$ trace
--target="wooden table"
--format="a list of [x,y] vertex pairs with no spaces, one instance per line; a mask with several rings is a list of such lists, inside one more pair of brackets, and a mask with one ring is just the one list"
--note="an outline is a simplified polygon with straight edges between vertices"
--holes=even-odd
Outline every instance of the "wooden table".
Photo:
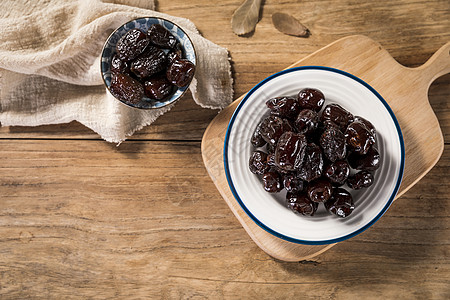
[[[358,236],[339,244],[311,260],[289,263],[273,259],[256,246],[235,218],[211,181],[203,165],[200,148],[203,131],[218,112],[201,108],[188,95],[171,111],[118,147],[103,141],[94,133],[77,123],[35,127],[2,127],[0,134],[0,298],[5,299],[154,298],[213,299],[228,298],[273,299],[306,298],[351,299],[355,298],[450,299],[450,187],[449,183],[450,149],[450,74],[434,81],[429,90],[430,102],[440,122],[445,141],[445,150],[439,162],[420,182],[400,198],[374,226]],[[421,65],[440,47],[450,40],[450,5],[449,1],[265,1],[261,19],[254,33],[246,37],[238,37],[231,32],[230,17],[241,1],[161,0],[157,3],[159,11],[191,19],[206,38],[229,49],[231,55],[236,99],[261,80],[339,38],[354,34],[364,34],[377,41],[401,63],[411,67]],[[312,36],[306,39],[287,36],[276,31],[271,22],[271,14],[278,11],[291,13],[311,29]]]

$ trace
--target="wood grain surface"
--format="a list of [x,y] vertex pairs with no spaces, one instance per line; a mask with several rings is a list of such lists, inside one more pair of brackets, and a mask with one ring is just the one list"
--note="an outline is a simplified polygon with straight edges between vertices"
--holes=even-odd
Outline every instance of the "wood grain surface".
[[[443,155],[437,164],[421,181],[400,197],[379,222],[359,236],[339,244],[311,260],[296,262],[284,262],[273,259],[255,245],[224,202],[204,168],[200,148],[202,135],[217,111],[198,108],[188,95],[170,112],[117,147],[100,140],[96,134],[77,123],[34,127],[0,127],[0,299],[7,299],[290,299],[294,298],[309,299],[446,299],[450,298],[450,198],[449,194],[450,146],[450,74],[435,79],[428,92],[430,103],[440,123],[445,143]],[[450,5],[448,0],[436,1],[264,1],[261,19],[254,33],[244,37],[237,37],[231,32],[230,17],[242,1],[160,0],[157,6],[159,11],[191,19],[206,38],[229,49],[232,60],[235,96],[243,94],[259,81],[338,39],[353,34],[366,35],[378,42],[400,63],[409,67],[419,66],[450,39]],[[271,15],[277,11],[291,13],[311,30],[312,34],[308,39],[286,36],[276,31],[271,22]]]

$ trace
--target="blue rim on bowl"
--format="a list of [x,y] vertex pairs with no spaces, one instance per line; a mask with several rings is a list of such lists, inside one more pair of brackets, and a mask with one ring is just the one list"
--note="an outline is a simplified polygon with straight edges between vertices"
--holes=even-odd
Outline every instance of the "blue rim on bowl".
[[[150,17],[144,17],[131,20],[114,30],[105,42],[101,55],[100,68],[105,86],[106,86],[109,92],[111,81],[111,76],[110,65],[111,59],[115,52],[115,48],[118,41],[125,33],[134,28],[140,29],[146,32],[152,24],[160,24],[172,33],[180,43],[183,53],[184,58],[188,59],[196,66],[196,52],[193,43],[189,37],[181,28],[171,21],[162,18]],[[189,87],[187,84],[186,86],[176,89],[176,91],[167,98],[160,100],[151,99],[144,96],[143,100],[136,105],[132,105],[116,98],[118,100],[122,103],[128,106],[141,109],[152,109],[164,107],[179,100]]]
[[[299,244],[314,245],[320,245],[336,243],[350,238],[356,236],[370,227],[386,212],[392,203],[398,191],[402,180],[405,160],[405,151],[403,137],[399,124],[392,110],[388,104],[378,92],[363,80],[351,74],[344,71],[328,67],[318,66],[304,66],[284,70],[274,74],[263,80],[250,90],[236,108],[230,120],[225,136],[223,157],[226,176],[229,186],[235,198],[241,207],[250,218],[260,227],[269,233],[277,237],[287,241]],[[251,96],[263,86],[267,83],[276,78],[292,72],[298,72],[304,70],[318,70],[340,74],[354,81],[369,90],[382,104],[388,113],[397,131],[395,136],[398,140],[400,154],[398,171],[396,178],[395,187],[392,183],[393,188],[388,200],[376,216],[368,222],[354,231],[339,237],[323,240],[301,239],[292,237],[275,230],[256,217],[245,204],[238,192],[236,188],[236,182],[233,182],[230,170],[230,156],[229,152],[230,142],[230,136],[237,117],[244,105]],[[248,127],[243,130],[249,130]]]

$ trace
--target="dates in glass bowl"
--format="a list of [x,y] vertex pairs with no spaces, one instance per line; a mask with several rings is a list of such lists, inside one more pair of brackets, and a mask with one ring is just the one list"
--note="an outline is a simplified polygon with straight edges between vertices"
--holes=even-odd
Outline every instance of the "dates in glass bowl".
[[376,146],[376,131],[371,122],[359,116],[355,116],[345,108],[335,103],[326,104],[324,95],[320,90],[312,88],[304,88],[295,96],[270,98],[265,102],[270,114],[264,116],[254,131],[250,141],[254,150],[249,162],[250,171],[262,177],[262,185],[267,192],[276,193],[286,189],[286,206],[297,214],[313,216],[321,202],[328,212],[339,217],[347,217],[355,208],[352,196],[348,189],[357,190],[370,187],[374,181],[374,172],[380,165],[381,158]]
[[196,66],[195,50],[189,38],[183,30],[168,20],[157,18],[139,18],[126,23],[114,31],[105,44],[102,54],[101,70],[105,84],[113,96],[127,105],[138,108],[158,108],[174,102],[181,97],[189,85],[194,75]]

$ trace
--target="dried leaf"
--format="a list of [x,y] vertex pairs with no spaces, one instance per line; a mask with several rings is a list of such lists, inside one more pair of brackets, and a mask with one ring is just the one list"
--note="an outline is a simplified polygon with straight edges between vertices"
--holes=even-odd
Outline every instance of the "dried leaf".
[[233,32],[239,35],[243,35],[253,31],[254,30],[259,19],[259,13],[261,4],[261,0],[245,0],[243,3],[234,13],[231,20]]
[[276,29],[285,34],[290,35],[301,37],[309,37],[310,33],[309,29],[292,16],[288,14],[282,13],[274,13],[272,16],[272,21]]

